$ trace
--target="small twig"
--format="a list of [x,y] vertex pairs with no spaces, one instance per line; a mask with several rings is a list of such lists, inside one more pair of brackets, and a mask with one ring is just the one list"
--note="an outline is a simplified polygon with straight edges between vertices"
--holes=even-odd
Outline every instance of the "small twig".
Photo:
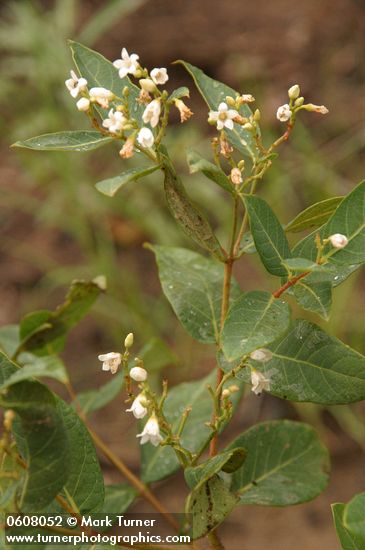
[[293,286],[301,279],[307,276],[310,272],[304,272],[299,275],[294,277],[290,279],[282,286],[274,292],[272,294],[275,298],[279,298],[287,289]]

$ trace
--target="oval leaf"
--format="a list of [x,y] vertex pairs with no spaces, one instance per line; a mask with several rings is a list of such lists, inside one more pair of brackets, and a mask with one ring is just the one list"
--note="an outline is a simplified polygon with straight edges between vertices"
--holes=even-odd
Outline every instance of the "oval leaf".
[[363,550],[364,546],[364,540],[360,539],[345,528],[343,517],[345,508],[345,504],[340,503],[336,503],[331,505],[333,516],[333,518],[337,534],[343,550]]
[[[158,267],[160,280],[164,293],[168,299],[181,323],[193,338],[204,343],[211,343],[218,342],[219,336],[223,278],[224,274],[224,267],[213,260],[205,258],[199,254],[186,249],[160,246],[154,246],[150,249],[155,253]],[[233,282],[232,289],[232,300],[240,294],[237,283]]]
[[332,286],[330,282],[324,281],[325,282],[312,283],[303,278],[303,279],[297,282],[293,287],[293,293],[298,303],[305,309],[311,311],[320,315],[323,319],[328,320],[332,302]]
[[291,257],[290,248],[283,229],[279,221],[274,213],[268,205],[262,198],[256,196],[246,195],[244,200],[249,218],[251,231],[256,248],[262,262],[269,273],[278,276],[287,276],[287,269],[282,265],[284,260]]
[[274,341],[288,329],[290,321],[290,309],[287,303],[281,300],[275,299],[271,293],[262,291],[251,291],[243,294],[234,302],[229,310],[223,329],[221,339],[221,345],[226,358],[230,361],[248,354],[257,349],[266,346]]
[[346,528],[350,533],[352,535],[362,540],[362,541],[365,548],[365,492],[357,495],[345,506],[345,508],[343,516],[344,524]]
[[15,147],[31,149],[43,151],[67,151],[82,152],[92,150],[102,146],[112,141],[113,137],[105,137],[100,132],[94,131],[65,131],[57,133],[45,134],[22,141],[18,141],[11,146]]
[[329,455],[327,450],[322,444],[313,428],[308,425],[302,423],[285,420],[265,422],[257,425],[242,434],[228,448],[244,447],[247,451],[247,458],[242,467],[232,474],[232,484],[231,489],[238,492],[241,504],[255,504],[271,506],[288,506],[311,500],[324,490],[328,482],[329,462]]
[[[272,359],[265,363],[255,362],[255,367],[270,379],[270,393],[285,399],[323,404],[342,404],[354,402],[365,399],[365,357],[350,348],[334,337],[329,335],[318,326],[307,321],[297,320],[293,324],[287,334],[280,340],[268,347],[272,352]],[[248,383],[250,379],[250,372],[244,368],[239,375]]]
[[219,454],[209,459],[197,466],[186,468],[184,472],[185,479],[188,485],[192,489],[198,489],[209,479],[220,472],[223,471],[227,473],[231,473],[238,469],[243,463],[247,455],[246,449],[241,448],[237,448]]

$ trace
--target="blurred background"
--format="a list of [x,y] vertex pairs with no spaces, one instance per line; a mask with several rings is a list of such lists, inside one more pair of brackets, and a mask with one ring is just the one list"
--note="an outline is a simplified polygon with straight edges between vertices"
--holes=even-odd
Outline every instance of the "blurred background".
[[[184,149],[189,145],[209,153],[207,110],[181,66],[169,66],[176,59],[183,58],[243,93],[253,93],[262,114],[262,128],[268,144],[281,130],[275,116],[277,106],[286,102],[288,86],[298,82],[307,101],[326,105],[331,113],[324,117],[304,113],[290,143],[281,148],[279,159],[265,178],[262,191],[284,223],[309,204],[334,195],[344,195],[365,176],[365,3],[361,0],[308,0],[304,2],[252,0],[174,0],[43,0],[13,0],[0,3],[0,81],[1,153],[0,174],[2,238],[0,244],[1,271],[0,324],[17,323],[21,316],[36,309],[56,307],[72,279],[107,275],[109,292],[98,301],[91,314],[71,333],[64,356],[77,391],[98,387],[106,381],[95,356],[117,347],[127,332],[134,331],[139,349],[146,343],[157,348],[166,360],[158,362],[171,383],[202,377],[213,365],[214,350],[193,342],[178,324],[161,292],[152,254],[142,247],[144,242],[193,247],[171,220],[164,201],[160,174],[127,186],[113,200],[99,194],[93,184],[125,169],[114,148],[104,148],[89,154],[49,153],[9,150],[9,145],[17,140],[53,131],[88,127],[63,85],[72,64],[66,40],[70,37],[96,49],[111,60],[118,58],[122,47],[139,54],[144,67],[168,67],[171,87],[186,85],[191,89],[190,107],[197,114],[183,126],[173,119],[168,138],[171,153],[185,180],[190,194],[211,214],[213,223],[224,240],[231,209],[220,189],[198,175],[188,177]],[[286,550],[339,549],[332,524],[330,502],[346,501],[365,487],[365,413],[363,405],[324,408],[284,403],[268,395],[259,399],[251,394],[243,403],[228,435],[229,440],[253,422],[270,418],[299,418],[315,425],[332,452],[333,471],[330,486],[315,502],[288,509],[238,508],[221,530],[228,548]],[[336,290],[331,320],[327,323],[311,315],[305,315],[364,354],[364,276],[357,272]],[[134,471],[138,471],[138,448],[134,442],[135,426],[122,412],[124,406],[121,399],[94,415],[95,426]],[[268,278],[255,257],[249,255],[235,271],[242,288],[274,289],[278,282]],[[156,489],[173,510],[178,510],[185,495],[180,475],[173,477],[173,488],[182,486],[179,494],[171,495],[171,479],[160,483]],[[108,481],[119,480],[103,462]],[[141,502],[133,510],[147,509]]]

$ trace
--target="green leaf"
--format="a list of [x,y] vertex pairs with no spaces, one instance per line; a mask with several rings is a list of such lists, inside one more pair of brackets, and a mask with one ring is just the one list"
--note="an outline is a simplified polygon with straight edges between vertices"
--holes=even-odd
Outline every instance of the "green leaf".
[[190,97],[190,92],[188,88],[184,86],[176,89],[172,92],[168,99],[171,101],[175,99],[180,99],[183,97]]
[[346,247],[342,249],[334,249],[329,245],[326,246],[325,253],[330,253],[330,263],[342,266],[342,265],[351,267],[365,262],[365,181],[363,181],[348,194],[341,202],[332,216],[320,230],[309,235],[297,244],[293,250],[293,254],[310,259],[315,261],[317,251],[314,238],[317,232],[323,240],[333,234],[338,233],[345,235],[349,241]]
[[200,488],[203,484],[215,475],[222,471],[227,473],[231,473],[238,469],[243,463],[247,455],[245,448],[236,448],[219,454],[209,459],[197,466],[186,468],[184,472],[185,479],[188,485],[191,489],[195,488],[196,489]]
[[[57,409],[56,398],[46,386],[34,381],[21,381],[9,387],[6,392],[0,395],[0,406],[13,410],[19,415],[23,443],[24,459],[27,465],[24,475],[24,480],[20,497],[20,507],[23,512],[38,512],[50,503],[60,491],[67,480],[70,472],[69,461],[71,451],[62,415]],[[3,385],[7,378],[18,372],[18,367],[9,361],[7,357],[0,353],[0,380]]]
[[108,60],[99,53],[77,42],[69,40],[69,42],[74,62],[81,76],[87,79],[89,88],[94,87],[103,87],[109,89],[117,96],[121,96],[123,90],[126,85],[129,89],[128,104],[131,117],[135,118],[138,122],[142,122],[142,114],[145,107],[136,101],[139,95],[140,89],[130,81],[128,77],[122,79],[119,77],[118,70],[114,67],[113,63]]
[[293,294],[300,305],[306,310],[319,314],[323,319],[328,320],[332,302],[332,286],[330,282],[324,281],[325,282],[312,283],[303,278],[303,279],[297,282],[293,287]]
[[323,271],[327,271],[330,269],[326,264],[322,265],[312,261],[305,258],[299,258],[292,258],[284,259],[282,263],[288,270],[293,271],[304,272]]
[[306,229],[314,227],[318,227],[325,223],[334,212],[343,199],[342,195],[341,197],[334,197],[323,200],[310,206],[300,213],[290,222],[285,227],[285,231],[295,233],[300,232]]
[[237,504],[238,500],[237,496],[232,493],[223,480],[216,475],[208,480],[202,486],[191,492],[187,499],[185,509],[187,514],[192,514],[191,534],[193,539],[201,538],[218,526],[233,509]]
[[[178,429],[182,412],[188,407],[193,407],[187,419],[181,439],[182,446],[193,452],[197,452],[208,440],[211,430],[204,424],[211,419],[212,411],[212,399],[207,388],[207,384],[214,385],[217,373],[213,372],[208,376],[197,381],[182,383],[169,390],[164,406],[164,412],[167,422],[171,423],[173,432]],[[143,482],[149,483],[160,480],[174,473],[179,467],[179,462],[171,447],[161,446],[157,447],[147,444],[141,447],[142,457],[141,465]],[[236,407],[241,396],[241,391],[232,395],[233,406]]]
[[352,533],[345,527],[343,517],[345,508],[345,504],[340,503],[336,503],[331,505],[333,517],[334,522],[337,534],[343,550],[364,550],[364,540],[358,537]]
[[104,289],[99,282],[95,281],[74,281],[71,286],[64,303],[57,307],[54,312],[44,310],[32,313],[24,317],[21,322],[20,327],[21,349],[29,351],[37,355],[47,355],[59,352],[63,347],[64,343],[64,339],[68,331],[80,321],[85,316],[96,299]]
[[23,380],[34,378],[43,377],[52,378],[57,380],[64,384],[69,380],[67,372],[63,363],[59,357],[55,356],[37,357],[30,354],[23,354],[25,363],[23,367],[7,378],[0,388],[3,389]]
[[10,325],[5,325],[0,328],[0,350],[4,351],[9,357],[12,357],[18,347],[20,342],[19,329],[19,325],[12,324]]
[[101,514],[120,514],[126,511],[130,506],[138,495],[138,491],[133,487],[124,483],[122,484],[109,485],[105,486],[105,498],[103,508]]
[[110,381],[97,389],[93,390],[88,390],[77,395],[77,403],[80,407],[83,413],[86,414],[102,408],[114,399],[120,392],[123,386],[124,378],[124,373],[121,372],[113,376],[113,377]]
[[275,299],[271,293],[262,291],[252,291],[243,294],[234,302],[229,310],[222,332],[221,343],[223,351],[227,359],[230,361],[248,354],[256,349],[267,346],[287,331],[290,321],[290,309],[287,303],[281,300]]
[[285,506],[297,504],[311,500],[324,490],[328,482],[329,462],[329,455],[327,450],[322,444],[313,428],[303,423],[285,420],[265,422],[257,425],[240,435],[228,448],[244,447],[247,451],[247,457],[243,466],[233,473],[231,489],[238,492],[241,504],[256,504],[270,506]]
[[284,260],[291,257],[290,248],[283,229],[275,214],[264,200],[256,196],[246,195],[244,199],[250,222],[250,227],[257,251],[265,267],[269,273],[278,276],[287,276],[287,269],[282,265]]
[[365,492],[357,495],[345,506],[343,516],[344,524],[345,528],[349,531],[351,535],[360,539],[365,547]]
[[[350,403],[365,399],[365,357],[350,348],[334,337],[329,335],[318,326],[305,320],[295,320],[287,334],[269,347],[272,352],[272,359],[265,363],[254,362],[258,370],[271,380],[270,393],[279,397],[293,401],[310,402],[329,405]],[[243,369],[239,375],[244,381],[249,382],[250,374],[247,369]]]
[[159,165],[146,168],[132,168],[115,177],[103,180],[99,182],[95,185],[98,191],[112,198],[120,188],[131,181],[135,181],[148,175],[159,169]]
[[11,147],[16,147],[44,151],[68,151],[81,152],[93,150],[106,144],[112,141],[113,137],[106,137],[97,131],[63,131],[58,133],[45,134],[25,140],[14,143]]
[[[220,317],[224,271],[223,266],[213,260],[205,258],[199,254],[186,249],[160,246],[154,246],[150,248],[155,254],[158,267],[160,280],[163,291],[169,301],[182,324],[192,337],[204,343],[211,343],[218,342],[220,326]],[[240,294],[237,283],[233,282],[232,289],[232,300]]]
[[65,499],[68,500],[70,496],[81,514],[101,511],[104,500],[104,484],[103,477],[93,443],[90,435],[84,424],[71,406],[66,403],[61,399],[57,397],[57,409],[64,422],[70,446],[70,455],[68,459],[69,476],[66,483],[63,488],[65,493]]
[[[235,97],[240,94],[228,86],[207,76],[202,70],[182,60],[176,62],[182,64],[192,77],[200,94],[211,110],[217,110],[220,103],[225,102],[227,96]],[[235,124],[234,130],[225,129],[229,141],[244,154],[253,158],[258,156],[255,142],[251,133],[244,129],[241,125]],[[240,114],[247,118],[251,116],[252,112],[248,105],[244,104],[240,109]]]
[[164,180],[164,186],[167,203],[172,215],[187,235],[202,247],[218,257],[223,259],[223,251],[208,221],[191,201],[186,192],[181,180],[177,175],[168,158],[164,157],[164,161],[162,169],[165,175]]
[[191,174],[202,172],[207,178],[211,180],[224,189],[234,195],[234,189],[232,184],[229,179],[223,171],[214,164],[210,162],[204,158],[198,153],[192,150],[193,149],[188,149],[187,154],[187,161],[189,168]]

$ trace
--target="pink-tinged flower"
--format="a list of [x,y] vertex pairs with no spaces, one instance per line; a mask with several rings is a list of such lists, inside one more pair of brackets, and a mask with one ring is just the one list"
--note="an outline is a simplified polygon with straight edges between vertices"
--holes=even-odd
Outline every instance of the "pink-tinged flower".
[[240,115],[237,111],[233,109],[229,109],[227,103],[223,102],[218,105],[218,111],[209,111],[208,121],[215,123],[218,130],[222,130],[225,127],[232,130],[234,125],[233,119]]
[[329,240],[333,247],[339,249],[344,248],[348,243],[348,239],[345,235],[337,233],[338,234],[334,234],[329,237]]

